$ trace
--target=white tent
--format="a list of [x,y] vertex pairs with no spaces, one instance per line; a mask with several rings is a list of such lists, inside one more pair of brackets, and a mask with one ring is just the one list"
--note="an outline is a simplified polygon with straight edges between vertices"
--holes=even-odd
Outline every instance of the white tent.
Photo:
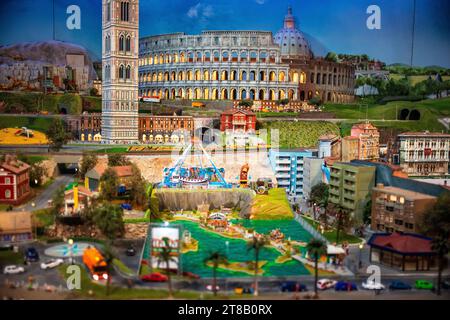
[[379,93],[378,89],[376,87],[365,84],[355,89],[355,95],[358,96],[363,96],[378,95]]
[[327,246],[327,255],[336,255],[345,254],[346,252],[343,248],[339,247],[329,244]]

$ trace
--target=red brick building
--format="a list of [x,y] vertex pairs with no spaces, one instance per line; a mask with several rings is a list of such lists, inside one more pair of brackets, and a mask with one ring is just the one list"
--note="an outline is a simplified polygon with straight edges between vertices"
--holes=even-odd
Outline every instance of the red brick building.
[[9,155],[6,155],[2,163],[0,163],[0,203],[16,205],[23,203],[31,195],[29,175],[30,166],[14,157]]
[[227,131],[229,130],[235,132],[254,132],[256,129],[256,114],[250,111],[246,110],[239,110],[231,109],[221,114],[220,121],[220,131]]

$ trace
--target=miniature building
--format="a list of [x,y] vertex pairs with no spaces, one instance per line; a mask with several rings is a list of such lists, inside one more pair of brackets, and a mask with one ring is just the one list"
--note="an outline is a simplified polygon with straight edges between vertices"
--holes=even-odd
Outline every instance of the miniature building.
[[390,186],[385,186],[381,183],[372,189],[372,213],[371,226],[372,230],[387,232],[413,232],[417,233],[420,231],[418,227],[422,214],[427,210],[433,206],[437,199],[436,197],[412,191]]
[[15,205],[21,204],[29,198],[31,194],[29,173],[30,169],[29,165],[19,160],[15,157],[10,155],[6,155],[2,163],[0,163],[0,203]]
[[84,209],[86,204],[89,205],[92,197],[93,197],[93,193],[88,189],[82,186],[74,185],[73,187],[65,191],[64,196],[64,205],[63,214],[67,216],[68,215],[75,215]]
[[335,162],[331,168],[330,173],[329,202],[336,204],[339,204],[346,208],[350,211],[353,218],[357,221],[362,221],[362,217],[364,208],[369,199],[371,189],[373,188],[375,181],[375,167],[352,163]]
[[272,102],[277,100],[286,99],[297,101],[307,101],[317,95],[322,101],[343,102],[351,102],[354,97],[354,68],[352,64],[334,62],[314,57],[311,48],[304,35],[297,27],[291,8],[289,8],[282,28],[274,35],[268,31],[204,31],[196,35],[188,35],[182,32],[144,37],[139,40],[139,96],[157,96],[163,99],[255,100]]
[[269,152],[269,160],[276,177],[278,187],[285,188],[294,203],[298,201],[303,197],[304,161],[305,157],[313,157],[313,151],[306,149],[282,150],[271,149]]
[[399,154],[399,164],[408,175],[413,176],[426,176],[430,175],[437,176],[448,174],[450,151],[450,134],[427,132],[408,132],[397,135],[397,142]]
[[397,233],[382,233],[380,234],[375,234],[369,239],[368,244],[370,247],[370,262],[375,262],[383,264],[405,271],[424,271],[435,270],[437,267],[437,258],[431,247],[431,239],[420,235],[407,233],[403,234]]
[[106,143],[134,143],[138,141],[138,67],[139,47],[138,43],[139,35],[139,0],[130,0],[126,1],[116,0],[102,0],[102,60],[103,64],[102,91],[102,140]]
[[[188,138],[193,136],[195,127],[193,116],[157,116],[146,114],[140,114],[138,124],[139,140],[144,143],[182,143],[189,140]],[[102,114],[98,113],[84,113],[78,116],[74,115],[66,116],[65,118],[68,130],[76,140],[91,142],[96,142],[101,141],[102,135],[101,127],[102,119]]]
[[323,135],[319,137],[318,153],[318,157],[320,158],[324,158],[329,157],[340,159],[341,157],[341,140],[339,136],[332,134],[326,134],[328,135]]
[[306,157],[304,160],[303,177],[304,175],[303,182],[303,195],[304,199],[309,199],[312,188],[313,187],[321,182],[322,182],[322,165],[324,164],[324,160],[319,158]]
[[380,135],[378,129],[374,126],[368,122],[362,123],[353,125],[351,129],[351,136],[359,138],[358,151],[358,155],[357,159],[362,160],[375,160],[379,158],[379,141]]
[[232,109],[222,113],[220,117],[220,131],[247,132],[255,132],[256,128],[256,116],[253,112],[245,110],[240,110]]
[[11,211],[9,212],[0,212],[0,243],[14,243],[32,240],[33,236],[32,227],[32,222],[31,213],[22,211],[18,212]]
[[357,137],[351,136],[347,136],[342,138],[342,158],[341,158],[343,162],[348,162],[355,159],[358,159],[359,145],[359,140]]
[[[108,165],[104,163],[99,163],[92,169],[87,172],[85,176],[85,186],[88,190],[93,191],[100,191],[100,179],[103,174],[108,167]],[[132,177],[132,166],[128,165],[129,166],[120,166],[112,167],[115,171],[119,179],[119,183],[126,186],[128,184],[128,180]]]
[[194,136],[194,118],[190,116],[158,116],[143,114],[139,115],[139,140],[145,143],[181,143],[188,142],[190,137]]

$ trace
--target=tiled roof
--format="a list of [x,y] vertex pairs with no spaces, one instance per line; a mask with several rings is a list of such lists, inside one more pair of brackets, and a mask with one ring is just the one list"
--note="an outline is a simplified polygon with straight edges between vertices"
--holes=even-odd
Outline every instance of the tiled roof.
[[[89,197],[91,197],[93,194],[93,192],[92,192],[88,189],[82,186],[78,186],[78,190],[80,194],[83,194]],[[70,189],[66,191],[65,192],[66,195],[73,193],[73,189]]]
[[[109,166],[105,163],[98,163],[95,167],[86,173],[86,176],[91,177],[89,178],[99,179]],[[128,165],[126,166],[120,166],[112,167],[115,171],[117,173],[118,177],[128,177],[132,175],[132,166]]]
[[26,163],[21,161],[13,157],[7,156],[6,156],[4,162],[0,164],[0,168],[1,167],[16,174],[22,173],[22,172],[27,170],[31,167]]
[[400,253],[407,254],[433,253],[431,246],[431,239],[419,235],[411,234],[407,234],[394,233],[390,234],[374,234],[370,240],[369,240],[368,244],[383,248]]

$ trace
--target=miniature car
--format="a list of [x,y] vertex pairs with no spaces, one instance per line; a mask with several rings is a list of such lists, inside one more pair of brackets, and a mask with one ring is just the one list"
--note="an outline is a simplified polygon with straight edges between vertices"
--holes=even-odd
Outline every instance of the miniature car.
[[[213,291],[213,285],[207,285],[206,288],[207,291]],[[220,289],[220,288],[217,284],[216,286],[216,291],[219,291]]]
[[50,259],[46,261],[41,263],[40,267],[44,270],[54,268],[64,263],[64,260],[59,258],[57,259]]
[[31,247],[27,249],[25,253],[25,261],[28,262],[35,262],[39,260],[39,255],[37,251],[34,247]]
[[317,288],[320,290],[325,290],[334,287],[336,285],[337,281],[329,279],[320,279],[317,283]]
[[363,281],[362,286],[363,288],[369,290],[383,290],[385,289],[384,285],[380,283],[373,280],[368,280],[364,282]]
[[284,292],[298,292],[307,291],[307,289],[306,285],[298,283],[299,282],[289,281],[288,282],[284,282],[281,286],[281,291]]
[[13,250],[13,245],[11,244],[0,244],[0,251],[6,251]]
[[190,277],[188,278],[195,279],[200,279],[200,276],[191,272],[185,271],[184,273],[183,271],[183,276]]
[[434,288],[434,286],[432,282],[424,280],[416,280],[415,284],[415,288],[418,289],[433,290]]
[[131,204],[126,203],[122,203],[121,206],[122,209],[127,210],[132,210],[132,208]]
[[343,281],[339,281],[335,284],[334,289],[335,287],[335,291],[356,291],[357,289],[357,287],[355,283]]
[[141,278],[141,280],[147,282],[165,282],[168,280],[167,276],[163,275],[163,274],[155,272],[150,274],[144,275]]
[[394,281],[389,285],[389,289],[392,290],[409,290],[413,288],[408,284],[405,283],[401,281]]
[[129,256],[134,256],[136,253],[136,251],[133,245],[130,245],[126,250],[126,255]]
[[10,266],[6,266],[3,271],[4,274],[17,274],[25,272],[25,269],[23,267],[15,265],[8,265]]

